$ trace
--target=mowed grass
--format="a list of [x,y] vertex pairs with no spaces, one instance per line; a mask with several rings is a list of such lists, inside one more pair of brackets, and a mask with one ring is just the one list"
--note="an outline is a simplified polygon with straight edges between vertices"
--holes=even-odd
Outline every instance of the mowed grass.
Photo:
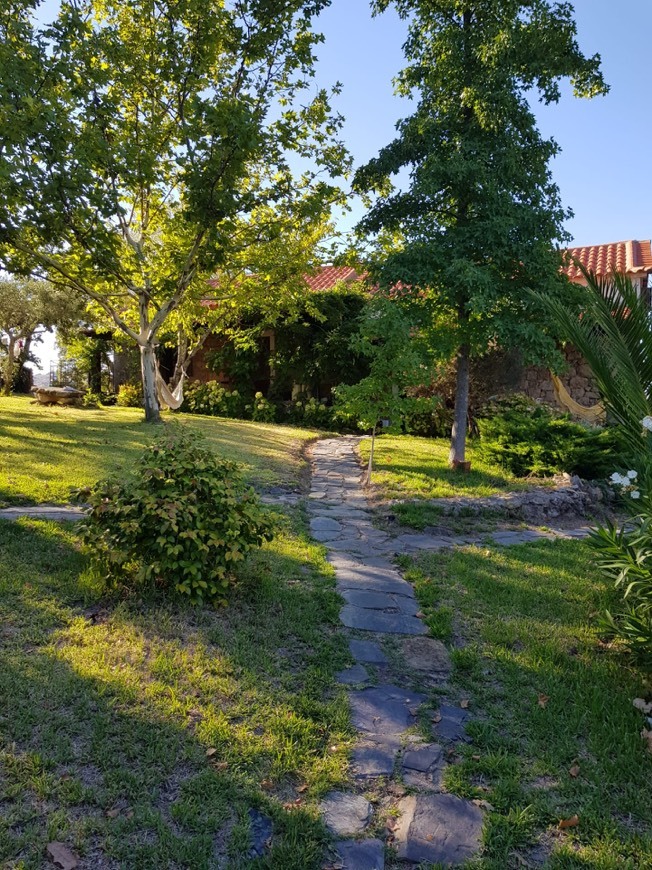
[[[650,677],[633,667],[620,651],[602,642],[596,616],[613,603],[613,592],[592,567],[590,547],[584,543],[556,541],[500,549],[471,547],[420,557],[408,571],[433,634],[453,641],[452,699],[467,699],[474,718],[469,727],[474,743],[459,749],[445,779],[446,788],[459,795],[488,802],[484,857],[474,867],[495,870],[540,866],[553,870],[635,870],[652,866],[652,758],[639,734],[647,721],[631,704],[636,697],[651,697]],[[577,824],[564,829],[559,823],[577,816]]]
[[[449,444],[448,440],[405,436],[381,435],[376,441],[372,482],[384,499],[426,499],[456,496],[484,497],[508,490],[523,490],[542,482],[516,478],[506,471],[483,460],[472,441],[468,447],[467,458],[471,460],[473,469],[468,473],[455,471],[448,467]],[[360,453],[364,463],[368,461],[371,444],[371,439],[363,439],[360,444]]]
[[[279,536],[249,560],[230,607],[217,611],[157,600],[114,601],[103,596],[78,547],[73,527],[26,520],[0,523],[0,866],[32,870],[48,865],[46,846],[54,840],[66,844],[87,868],[277,868],[281,870],[308,870],[322,866],[327,838],[315,806],[320,795],[345,783],[349,740],[348,709],[342,690],[333,685],[333,673],[347,664],[348,653],[338,629],[339,600],[322,549],[309,541],[301,516],[279,518]],[[274,822],[271,848],[262,859],[250,854],[251,810],[262,812]]]
[[[144,424],[142,410],[116,407],[92,410],[63,407],[47,407],[31,404],[28,397],[0,398],[0,504],[67,503],[70,499],[71,490],[87,485],[110,473],[119,474],[130,467],[146,445],[158,435],[161,427]],[[245,476],[249,483],[262,487],[299,485],[306,468],[301,452],[302,445],[319,434],[310,430],[195,415],[165,413],[163,419],[177,421],[204,435],[221,457],[242,463]]]

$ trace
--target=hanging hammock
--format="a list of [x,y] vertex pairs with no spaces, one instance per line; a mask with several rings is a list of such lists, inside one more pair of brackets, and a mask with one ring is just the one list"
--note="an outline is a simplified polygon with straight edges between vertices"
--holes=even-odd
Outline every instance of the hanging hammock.
[[601,402],[590,407],[583,406],[576,402],[570,395],[561,381],[553,372],[550,373],[554,388],[556,397],[560,404],[564,407],[574,416],[594,425],[604,423],[606,419],[606,415],[605,408]]
[[161,375],[157,364],[156,371],[156,383],[158,396],[161,407],[176,410],[180,408],[184,400],[183,391],[183,386],[186,374],[183,370],[179,382],[173,391],[170,390]]

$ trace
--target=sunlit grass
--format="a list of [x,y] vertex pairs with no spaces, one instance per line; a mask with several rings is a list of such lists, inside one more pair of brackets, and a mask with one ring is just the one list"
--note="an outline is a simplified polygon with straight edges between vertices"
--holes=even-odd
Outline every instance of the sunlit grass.
[[[49,502],[62,503],[69,501],[71,490],[90,484],[109,473],[119,473],[130,466],[146,445],[158,434],[159,427],[143,423],[143,410],[117,407],[89,410],[66,407],[47,407],[31,404],[28,397],[0,398],[0,504]],[[300,453],[303,444],[318,434],[312,431],[289,427],[176,413],[163,415],[166,420],[173,419],[203,434],[222,457],[242,462],[247,480],[259,486],[298,485],[306,468]]]
[[105,859],[127,868],[202,867],[249,867],[248,809],[259,808],[274,821],[274,838],[268,866],[300,870],[321,867],[325,835],[315,805],[322,793],[345,782],[350,735],[345,697],[333,687],[333,674],[348,661],[344,640],[337,629],[339,605],[331,570],[296,518],[282,520],[278,537],[249,560],[230,606],[221,610],[199,609],[157,599],[116,601],[103,598],[71,529],[44,522],[0,523],[0,805],[0,865],[41,869],[47,841],[65,841],[90,866],[102,866]]
[[[459,496],[485,497],[507,490],[521,490],[533,486],[533,481],[516,478],[506,471],[483,460],[472,441],[469,445],[467,458],[473,463],[469,474],[455,471],[448,467],[449,445],[448,440],[408,436],[381,435],[376,442],[372,483],[377,486],[382,496],[387,499],[426,499]],[[368,462],[371,440],[365,438],[360,444],[360,453],[363,460]]]

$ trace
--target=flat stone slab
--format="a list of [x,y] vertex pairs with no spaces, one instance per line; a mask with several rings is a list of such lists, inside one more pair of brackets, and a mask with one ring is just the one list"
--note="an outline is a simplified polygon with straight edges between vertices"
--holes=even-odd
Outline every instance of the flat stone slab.
[[436,744],[431,744],[406,751],[402,759],[402,777],[405,785],[416,788],[428,790],[439,789],[441,785],[442,776],[445,765],[442,748]]
[[84,518],[86,511],[80,507],[61,505],[47,505],[43,504],[35,506],[19,506],[0,509],[0,519],[15,520],[25,517],[26,518],[56,521],[76,521]]
[[400,818],[394,833],[399,858],[416,863],[423,862],[448,866],[457,866],[472,858],[480,850],[483,819],[481,810],[473,804],[449,794],[407,796],[399,802]]
[[310,525],[311,531],[331,531],[340,532],[342,529],[342,524],[336,520],[327,516],[319,515],[310,520]]
[[339,684],[348,685],[353,685],[362,683],[368,680],[369,676],[367,669],[362,664],[356,664],[353,666],[341,671],[336,674],[336,680]]
[[419,610],[418,604],[415,600],[405,596],[399,596],[384,592],[346,589],[340,593],[347,603],[357,607],[403,614],[414,616]]
[[402,614],[388,613],[378,610],[372,610],[347,604],[340,610],[340,620],[348,628],[363,630],[372,632],[411,635],[417,635],[426,634],[428,630],[424,623],[415,617]]
[[326,825],[330,831],[339,836],[349,836],[359,833],[364,830],[368,823],[372,812],[371,804],[363,796],[344,792],[329,792],[320,804],[320,810]]
[[442,748],[437,744],[429,744],[424,746],[408,750],[404,753],[402,761],[402,766],[409,769],[424,772],[428,771],[433,765],[441,759],[442,755]]
[[262,857],[269,847],[271,839],[273,835],[273,825],[272,820],[255,809],[249,808],[248,813],[251,841],[250,858]]
[[374,577],[371,573],[348,570],[336,569],[336,577],[339,590],[346,589],[365,591],[382,592],[414,599],[414,593],[410,584],[400,578],[393,578]]
[[447,648],[441,641],[427,637],[416,637],[414,638],[407,638],[401,642],[400,649],[406,664],[410,669],[431,674],[436,674],[442,676],[448,676],[452,670],[452,666]]
[[462,740],[466,742],[471,741],[465,731],[465,724],[470,718],[469,714],[464,710],[460,708],[447,705],[440,705],[438,712],[441,717],[440,721],[434,724],[434,730],[438,737],[451,741]]
[[385,655],[379,645],[375,642],[355,639],[350,639],[349,644],[350,651],[354,659],[359,662],[363,662],[384,665],[388,663]]
[[338,843],[336,847],[341,864],[341,870],[384,870],[385,866],[384,855],[384,845],[378,838],[359,841],[345,841]]
[[411,710],[425,701],[425,696],[418,693],[410,693],[395,687],[382,685],[353,692],[349,695],[352,713],[352,721],[355,728],[371,735],[382,736],[399,735],[413,723],[414,719]]
[[359,777],[391,776],[394,770],[396,757],[400,746],[398,740],[389,740],[381,742],[365,742],[357,745],[352,751],[352,766],[354,774]]

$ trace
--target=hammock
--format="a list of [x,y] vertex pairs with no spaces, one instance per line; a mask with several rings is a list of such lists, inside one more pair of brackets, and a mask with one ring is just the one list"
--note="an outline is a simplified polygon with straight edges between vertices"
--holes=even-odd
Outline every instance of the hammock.
[[555,374],[550,372],[557,400],[564,407],[573,415],[585,421],[594,425],[605,422],[606,417],[605,408],[601,402],[590,407],[583,406],[576,402],[570,395],[561,381]]
[[156,386],[160,405],[165,408],[176,410],[181,407],[184,399],[183,392],[183,386],[186,375],[184,370],[179,381],[173,392],[170,390],[161,375],[157,364],[156,371]]

